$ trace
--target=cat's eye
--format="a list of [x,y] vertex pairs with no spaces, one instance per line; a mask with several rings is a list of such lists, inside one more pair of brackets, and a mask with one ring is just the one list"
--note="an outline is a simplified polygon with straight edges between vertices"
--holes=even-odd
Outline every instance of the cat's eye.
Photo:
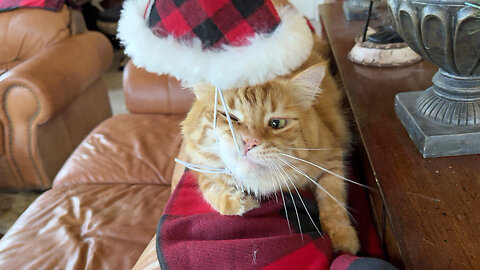
[[268,125],[269,123],[269,126],[275,129],[279,129],[285,127],[287,123],[287,120],[285,119],[270,119]]
[[[237,122],[239,122],[239,119],[234,115],[230,113],[229,112],[230,118],[231,120]],[[225,117],[227,117],[225,113],[223,112],[219,112]]]

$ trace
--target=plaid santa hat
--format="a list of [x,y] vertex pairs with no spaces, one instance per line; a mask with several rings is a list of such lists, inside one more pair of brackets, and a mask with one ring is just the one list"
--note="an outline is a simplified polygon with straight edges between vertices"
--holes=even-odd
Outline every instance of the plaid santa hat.
[[301,65],[309,57],[313,43],[312,33],[304,17],[291,5],[284,0],[272,2],[280,2],[276,6],[269,0],[125,0],[118,28],[118,36],[125,47],[125,51],[137,66],[143,67],[148,71],[160,74],[169,74],[189,84],[207,83],[223,89],[259,84],[279,76],[285,75]]

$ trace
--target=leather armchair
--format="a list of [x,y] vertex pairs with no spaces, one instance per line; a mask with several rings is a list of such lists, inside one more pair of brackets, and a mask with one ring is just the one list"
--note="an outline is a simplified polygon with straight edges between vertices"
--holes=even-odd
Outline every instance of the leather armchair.
[[174,158],[178,153],[181,143],[179,122],[183,120],[193,101],[193,95],[190,90],[181,88],[179,82],[170,77],[153,75],[128,63],[124,72],[124,90],[126,101],[130,114],[116,115],[103,122],[89,134],[71,155],[54,180],[52,189],[42,194],[21,216],[0,241],[0,265],[6,269],[132,269],[145,248],[155,234],[155,229],[165,204],[170,196],[172,175],[175,167]]
[[102,34],[86,31],[82,15],[65,7],[59,12],[34,9],[23,9],[0,13],[0,99],[0,189],[45,189],[50,187],[53,179],[67,158],[86,135],[99,123],[112,115],[105,84],[101,76],[112,62],[113,50],[108,40]]

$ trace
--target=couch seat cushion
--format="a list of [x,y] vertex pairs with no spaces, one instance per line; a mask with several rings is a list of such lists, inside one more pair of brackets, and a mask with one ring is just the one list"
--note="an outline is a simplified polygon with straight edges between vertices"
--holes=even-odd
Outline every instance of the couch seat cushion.
[[170,194],[170,188],[162,185],[96,184],[98,185],[79,185],[58,187],[44,193],[28,208],[0,241],[0,269],[116,269],[131,269],[155,233],[156,225]]
[[181,144],[181,139],[179,123],[186,115],[123,114],[112,117],[100,124],[77,148],[67,161],[54,180],[54,187],[76,184],[89,183],[100,183],[159,184],[170,185],[173,169],[175,164],[174,159],[177,155]]

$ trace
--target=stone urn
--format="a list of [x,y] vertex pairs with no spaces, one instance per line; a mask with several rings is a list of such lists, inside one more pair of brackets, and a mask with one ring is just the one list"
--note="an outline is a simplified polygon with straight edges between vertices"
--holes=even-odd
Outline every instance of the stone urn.
[[433,85],[424,91],[400,93],[395,96],[395,107],[397,115],[407,130],[411,138],[424,157],[430,157],[460,155],[480,153],[480,30],[480,14],[480,10],[465,4],[463,0],[388,0],[388,7],[395,28],[409,46],[417,53],[425,59],[439,66],[439,70],[432,79]]

